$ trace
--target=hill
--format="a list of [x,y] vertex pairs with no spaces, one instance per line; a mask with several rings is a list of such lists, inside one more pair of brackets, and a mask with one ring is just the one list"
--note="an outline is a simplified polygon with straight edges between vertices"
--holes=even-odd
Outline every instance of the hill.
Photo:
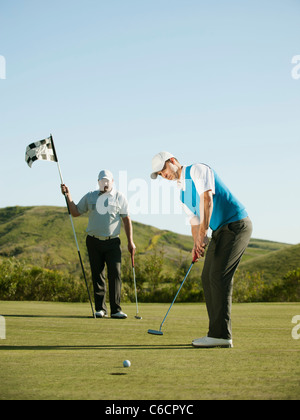
[[[71,223],[66,208],[41,206],[39,207],[13,207],[0,209],[0,256],[22,258],[40,266],[45,266],[61,270],[77,271],[76,267],[78,258]],[[158,249],[165,254],[168,268],[172,267],[174,261],[190,256],[193,242],[191,237],[176,234],[166,231],[162,231],[154,227],[133,222],[134,236],[135,243],[139,254],[143,255],[151,253]],[[79,218],[73,219],[80,249],[84,260],[88,261],[87,253],[85,244],[86,234],[85,230],[88,223],[88,217],[84,215]],[[123,227],[121,233],[122,249],[127,256],[127,241]]]
[[[17,207],[0,208],[0,256],[22,259],[41,267],[56,269],[70,273],[80,273],[80,268],[74,238],[69,218],[66,208],[41,206],[35,207]],[[164,274],[176,272],[184,261],[190,262],[193,240],[191,236],[181,235],[175,233],[139,223],[133,221],[134,239],[137,247],[140,264],[150,255],[157,254],[163,258],[163,270]],[[300,268],[300,245],[294,246],[282,243],[256,239],[252,239],[241,263],[239,270],[254,273],[259,271],[264,273],[263,278],[270,281],[279,279],[290,270]],[[86,235],[85,231],[88,221],[87,215],[74,219],[74,223],[84,263],[88,266],[88,258],[85,243]],[[127,246],[124,230],[122,228],[121,237],[125,260],[129,261]],[[199,274],[202,270],[203,262],[194,267]]]
[[247,272],[251,274],[259,272],[262,273],[262,278],[266,283],[271,283],[275,280],[281,279],[285,274],[289,271],[295,270],[300,267],[300,243],[299,245],[295,245],[281,248],[280,250],[276,250],[272,252],[269,252],[265,255],[258,256],[251,260],[241,262],[239,270]]

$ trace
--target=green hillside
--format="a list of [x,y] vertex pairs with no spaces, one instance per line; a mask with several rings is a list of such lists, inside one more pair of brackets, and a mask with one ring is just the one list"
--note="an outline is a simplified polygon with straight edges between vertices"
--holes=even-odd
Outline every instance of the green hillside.
[[[0,209],[0,257],[14,257],[18,259],[23,259],[37,266],[60,270],[71,274],[80,272],[80,268],[72,228],[66,208],[42,206],[38,207],[12,207]],[[178,234],[139,223],[133,222],[134,238],[137,248],[137,257],[140,264],[151,255],[156,253],[163,258],[163,273],[173,273],[177,271],[184,261],[189,262],[191,258],[191,252],[193,245],[192,237]],[[270,281],[279,279],[289,271],[300,267],[300,245],[293,246],[286,244],[256,239],[252,239],[240,265],[239,271],[246,271],[251,273],[262,272],[265,280]],[[88,260],[85,242],[86,235],[85,231],[88,221],[87,215],[79,218],[73,219],[84,263],[88,266]],[[122,246],[124,253],[124,261],[129,261],[127,244],[123,228],[121,234]],[[202,270],[203,262],[199,262],[194,270],[200,274]]]
[[[25,259],[39,266],[45,266],[61,270],[77,271],[78,259],[71,223],[66,209],[58,207],[15,207],[0,209],[0,257],[13,257]],[[166,258],[167,268],[171,268],[175,261],[189,257],[193,244],[192,238],[187,236],[174,234],[167,231],[162,231],[153,227],[133,222],[134,238],[138,253],[142,255],[153,253],[157,249],[164,253]],[[81,252],[84,260],[88,260],[85,243],[88,220],[88,216],[82,216],[73,220]],[[127,241],[123,228],[121,234],[122,248],[126,257],[127,253]]]
[[300,244],[298,245],[284,247],[279,250],[275,250],[264,255],[258,256],[253,259],[243,261],[240,266],[240,271],[245,271],[250,273],[254,273],[258,272],[262,273],[262,278],[265,282],[270,283],[281,278],[289,271],[295,270],[300,267]]

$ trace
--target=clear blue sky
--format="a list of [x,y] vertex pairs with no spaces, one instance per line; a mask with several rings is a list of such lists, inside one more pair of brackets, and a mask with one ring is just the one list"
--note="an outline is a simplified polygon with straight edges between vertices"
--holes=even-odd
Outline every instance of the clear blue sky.
[[[254,237],[291,243],[300,243],[299,153],[300,149],[300,79],[292,78],[292,58],[300,53],[300,0],[150,0],[22,0],[0,0],[0,55],[6,59],[6,79],[0,79],[0,139],[1,145],[0,186],[1,190],[0,207],[19,205],[65,205],[59,190],[59,178],[56,164],[37,161],[30,170],[24,159],[27,144],[53,134],[65,182],[70,188],[75,202],[97,186],[97,175],[101,168],[109,168],[119,183],[119,171],[127,171],[128,198],[132,204],[148,206],[147,214],[132,214],[134,220],[182,233],[191,233],[182,214],[151,214],[151,191],[155,188],[149,177],[153,155],[162,150],[169,150],[184,164],[203,162],[211,165],[240,200],[245,204],[254,223]],[[160,198],[160,213],[167,194]],[[143,203],[138,203],[141,189]]]

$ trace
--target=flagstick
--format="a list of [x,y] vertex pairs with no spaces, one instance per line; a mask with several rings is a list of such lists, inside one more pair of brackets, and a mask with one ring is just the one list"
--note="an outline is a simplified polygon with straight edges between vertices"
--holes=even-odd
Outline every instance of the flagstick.
[[[80,262],[84,279],[85,281],[86,286],[91,307],[93,316],[93,318],[96,318],[91,299],[91,297],[88,285],[84,268],[80,251],[77,238],[73,221],[69,205],[67,198],[65,193],[65,198],[72,227],[76,245]],[[64,184],[62,175],[61,171],[56,152],[54,144],[52,135],[50,133],[51,142],[55,159],[56,160],[60,178],[61,182],[61,184]]]

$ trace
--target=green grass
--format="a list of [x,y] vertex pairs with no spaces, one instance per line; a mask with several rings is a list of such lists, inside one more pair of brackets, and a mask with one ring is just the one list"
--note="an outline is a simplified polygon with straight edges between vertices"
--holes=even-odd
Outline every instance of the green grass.
[[[300,340],[293,340],[291,333],[294,326],[291,321],[295,315],[300,315],[300,304],[234,304],[233,310],[234,349],[193,349],[190,343],[192,339],[205,335],[207,328],[207,317],[205,304],[175,304],[164,326],[164,335],[160,337],[148,335],[146,330],[158,328],[169,306],[164,304],[140,304],[140,310],[143,320],[135,320],[135,305],[130,304],[122,306],[129,316],[128,320],[116,320],[110,319],[92,320],[88,304],[24,302],[0,302],[0,313],[6,319],[6,340],[0,340],[0,399],[78,399],[129,400],[236,399],[299,399],[300,373]],[[122,362],[127,358],[133,363],[130,369],[122,368]]]

